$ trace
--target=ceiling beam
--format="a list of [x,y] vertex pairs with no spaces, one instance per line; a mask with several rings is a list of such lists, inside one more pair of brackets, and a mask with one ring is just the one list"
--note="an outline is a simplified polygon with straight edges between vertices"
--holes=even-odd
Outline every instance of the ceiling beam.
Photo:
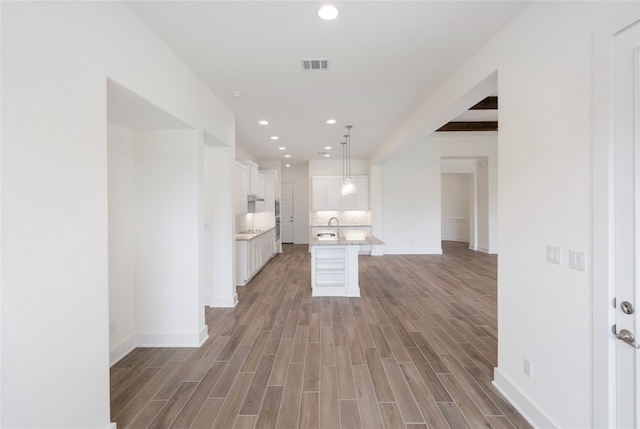
[[489,122],[450,122],[436,130],[437,132],[444,131],[498,131],[498,121],[491,121]]
[[498,109],[498,97],[496,96],[489,96],[470,108],[469,110],[494,110]]

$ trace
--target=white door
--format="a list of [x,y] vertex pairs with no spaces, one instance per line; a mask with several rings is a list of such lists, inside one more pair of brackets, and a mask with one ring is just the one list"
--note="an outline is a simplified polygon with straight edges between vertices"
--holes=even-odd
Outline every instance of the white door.
[[638,266],[636,262],[640,254],[640,167],[640,25],[637,23],[617,35],[614,40],[614,80],[613,95],[614,111],[615,183],[614,197],[615,205],[615,232],[614,237],[616,306],[615,315],[615,323],[618,334],[623,336],[622,341],[616,341],[616,380],[617,428],[636,428],[640,427],[638,377],[639,351],[633,346],[638,344],[638,339],[631,339],[640,335],[640,319],[637,308],[640,304]]
[[620,13],[604,22],[594,33],[593,80],[594,84],[593,105],[594,118],[593,175],[593,382],[593,426],[600,428],[640,428],[640,394],[638,374],[638,353],[636,337],[639,333],[637,308],[640,303],[637,262],[640,255],[640,158],[640,53],[640,3],[632,3]]
[[283,183],[281,186],[280,213],[281,223],[281,235],[282,243],[293,243],[294,220],[293,199],[293,184],[287,183]]
[[442,240],[470,242],[470,220],[471,174],[462,174],[444,173],[442,176]]

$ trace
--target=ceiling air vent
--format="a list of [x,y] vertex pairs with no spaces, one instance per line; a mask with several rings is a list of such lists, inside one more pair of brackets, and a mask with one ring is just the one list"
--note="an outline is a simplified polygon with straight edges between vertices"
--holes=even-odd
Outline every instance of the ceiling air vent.
[[305,70],[327,70],[328,68],[328,59],[303,59],[302,61],[301,59],[302,67]]

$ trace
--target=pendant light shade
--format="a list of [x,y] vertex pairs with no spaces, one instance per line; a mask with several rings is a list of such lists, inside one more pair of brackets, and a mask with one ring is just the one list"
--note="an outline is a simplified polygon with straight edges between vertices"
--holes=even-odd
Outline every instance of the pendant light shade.
[[351,137],[351,131],[352,125],[347,125],[347,134],[344,136],[346,140],[342,143],[343,153],[343,181],[341,191],[342,196],[356,193],[356,188],[355,184],[352,179],[351,174],[351,159],[350,155]]

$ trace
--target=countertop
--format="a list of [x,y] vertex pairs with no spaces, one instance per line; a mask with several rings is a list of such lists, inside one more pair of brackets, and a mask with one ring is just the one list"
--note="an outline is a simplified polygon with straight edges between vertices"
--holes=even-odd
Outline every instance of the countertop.
[[236,233],[235,238],[236,241],[248,241],[259,236],[260,235],[275,229],[275,227],[267,227],[269,228],[259,229],[261,230],[242,231],[238,233]]
[[[340,226],[341,230],[342,228],[357,227],[370,227],[373,225],[369,224],[341,224]],[[335,228],[338,226],[334,224],[330,226],[326,224],[312,224],[311,227],[314,228],[323,228],[321,227],[328,228]]]
[[310,244],[312,246],[320,245],[324,246],[329,245],[383,245],[384,242],[373,236],[367,238],[349,239],[345,238],[331,239],[325,239],[321,240],[316,237],[313,237]]

